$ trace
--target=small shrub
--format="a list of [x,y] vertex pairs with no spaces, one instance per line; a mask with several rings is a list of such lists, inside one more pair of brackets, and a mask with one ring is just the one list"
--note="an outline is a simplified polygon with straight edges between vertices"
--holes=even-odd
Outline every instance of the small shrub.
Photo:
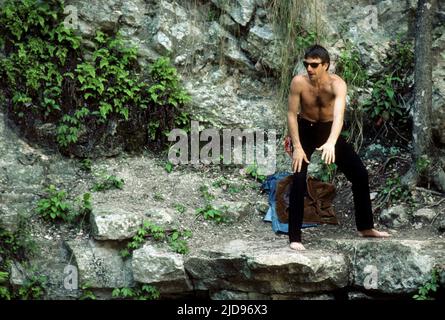
[[40,199],[37,205],[37,213],[44,218],[53,220],[60,219],[66,221],[72,220],[72,209],[69,203],[66,201],[67,197],[66,191],[62,190],[58,191],[54,185],[50,185],[46,190],[48,194],[46,198]]

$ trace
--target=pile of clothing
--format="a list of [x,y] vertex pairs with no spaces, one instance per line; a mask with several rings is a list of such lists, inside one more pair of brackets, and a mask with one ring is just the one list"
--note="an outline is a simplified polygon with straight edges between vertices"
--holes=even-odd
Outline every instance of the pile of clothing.
[[[320,181],[312,177],[308,176],[307,181],[307,191],[305,195],[304,206],[304,215],[302,228],[314,227],[320,224],[339,224],[332,205],[335,194],[335,186],[330,183]],[[288,233],[288,225],[289,199],[292,182],[293,174],[289,172],[283,172],[270,175],[262,184],[261,191],[268,193],[269,208],[263,220],[272,223],[272,230],[277,233]]]

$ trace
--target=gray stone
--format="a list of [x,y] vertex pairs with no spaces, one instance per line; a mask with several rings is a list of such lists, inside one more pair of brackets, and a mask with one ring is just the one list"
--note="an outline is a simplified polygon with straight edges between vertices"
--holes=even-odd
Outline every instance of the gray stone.
[[269,204],[268,201],[264,200],[260,201],[259,200],[256,204],[256,210],[261,214],[266,214],[269,208]]
[[253,13],[255,9],[255,0],[241,0],[243,1],[238,0],[234,1],[216,0],[211,0],[216,6],[225,11],[239,24],[245,27],[250,20],[251,20]]
[[93,206],[93,208],[90,217],[90,221],[94,238],[98,240],[123,240],[131,238],[135,235],[137,231],[142,225],[144,217],[140,212],[128,211],[123,209],[109,206]]
[[73,241],[66,242],[67,247],[72,253],[78,269],[79,280],[79,284],[85,285],[87,284],[92,288],[116,288],[129,287],[133,286],[133,277],[131,269],[131,260],[124,261],[119,254],[119,248],[114,247],[111,243],[101,242],[97,242],[92,240],[86,241]]
[[391,207],[382,211],[379,218],[381,223],[389,227],[396,227],[394,228],[405,226],[409,223],[409,217],[407,213],[407,209],[405,206],[401,205],[396,205],[398,206]]
[[153,208],[146,209],[144,212],[144,220],[148,221],[167,230],[171,230],[174,226],[174,218],[176,214],[174,210],[170,208],[157,207],[153,207]]
[[166,55],[172,52],[172,43],[168,36],[164,33],[160,31],[154,36],[153,41],[154,45],[161,54]]
[[283,64],[280,48],[280,42],[273,30],[271,25],[266,24],[264,25],[256,25],[250,29],[246,41],[242,41],[241,47],[245,50],[261,64],[277,72],[279,71]]
[[10,276],[9,281],[12,286],[21,286],[25,283],[27,278],[26,271],[20,263],[16,261],[15,261],[11,264],[10,271]]
[[[241,75],[237,77],[227,75],[227,71],[224,65],[221,70],[211,70],[208,78],[194,79],[185,83],[185,87],[192,97],[192,101],[190,107],[197,121],[209,124],[213,127],[218,128],[237,128],[241,129],[252,128],[257,128],[267,130],[271,128],[279,128],[283,123],[276,101],[276,96],[271,92],[266,90],[262,92],[259,91],[265,87]],[[213,76],[221,80],[217,82],[209,80]]]
[[412,294],[429,279],[432,268],[437,264],[443,264],[445,260],[443,253],[445,246],[445,241],[391,240],[384,239],[362,240],[341,240],[321,239],[325,244],[334,248],[351,258],[351,278],[353,285],[374,292],[394,294]]
[[436,216],[436,212],[432,209],[428,208],[423,208],[418,210],[413,213],[413,217],[416,222],[429,223],[431,223],[435,217]]
[[254,292],[268,295],[275,294],[291,294],[326,291],[345,287],[348,283],[348,266],[343,255],[321,251],[296,252],[289,248],[284,249],[282,244],[270,244],[266,245],[251,241],[233,240],[226,244],[219,244],[209,250],[203,251],[198,255],[190,257],[185,261],[185,268],[192,278],[197,289],[209,289],[215,291],[227,290],[231,291]]
[[192,289],[192,286],[184,269],[184,263],[182,255],[174,253],[162,248],[153,246],[149,244],[145,244],[143,247],[133,252],[132,263],[132,268],[135,281],[143,283],[153,284],[160,288],[161,293],[166,292],[177,292],[188,291]]
[[0,194],[0,226],[11,233],[15,233],[18,229],[21,221],[28,219],[33,212],[35,202],[38,198],[36,195],[24,193],[23,194],[12,192],[5,192]]
[[254,212],[254,208],[251,204],[247,202],[233,201],[226,201],[228,200],[220,201],[218,200],[211,203],[214,208],[222,211],[223,216],[227,217],[230,221],[234,222],[243,220],[246,216]]

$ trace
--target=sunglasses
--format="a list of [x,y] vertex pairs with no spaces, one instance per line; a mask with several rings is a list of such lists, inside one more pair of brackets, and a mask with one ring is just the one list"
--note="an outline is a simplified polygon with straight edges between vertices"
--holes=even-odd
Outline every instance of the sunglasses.
[[312,69],[314,69],[318,68],[319,65],[323,63],[324,62],[314,63],[309,63],[305,61],[303,61],[303,64],[306,69],[308,69],[306,68],[310,65]]

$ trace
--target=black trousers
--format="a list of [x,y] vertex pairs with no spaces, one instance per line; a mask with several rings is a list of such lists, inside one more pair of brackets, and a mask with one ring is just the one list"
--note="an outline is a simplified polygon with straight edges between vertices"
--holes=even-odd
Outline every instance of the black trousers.
[[[373,228],[373,217],[370,196],[368,176],[368,172],[359,157],[350,144],[346,142],[342,136],[339,136],[335,146],[335,162],[339,170],[344,173],[347,179],[352,183],[353,201],[354,201],[356,226],[359,231]],[[307,183],[306,181],[308,164],[304,161],[301,170],[302,171],[293,173],[293,183],[291,187],[289,210],[289,238],[290,242],[301,242],[301,228],[303,220],[304,208],[304,197],[307,191]],[[299,135],[301,144],[309,160],[314,150],[324,144],[327,140],[330,134],[332,122],[311,122],[298,116]]]

